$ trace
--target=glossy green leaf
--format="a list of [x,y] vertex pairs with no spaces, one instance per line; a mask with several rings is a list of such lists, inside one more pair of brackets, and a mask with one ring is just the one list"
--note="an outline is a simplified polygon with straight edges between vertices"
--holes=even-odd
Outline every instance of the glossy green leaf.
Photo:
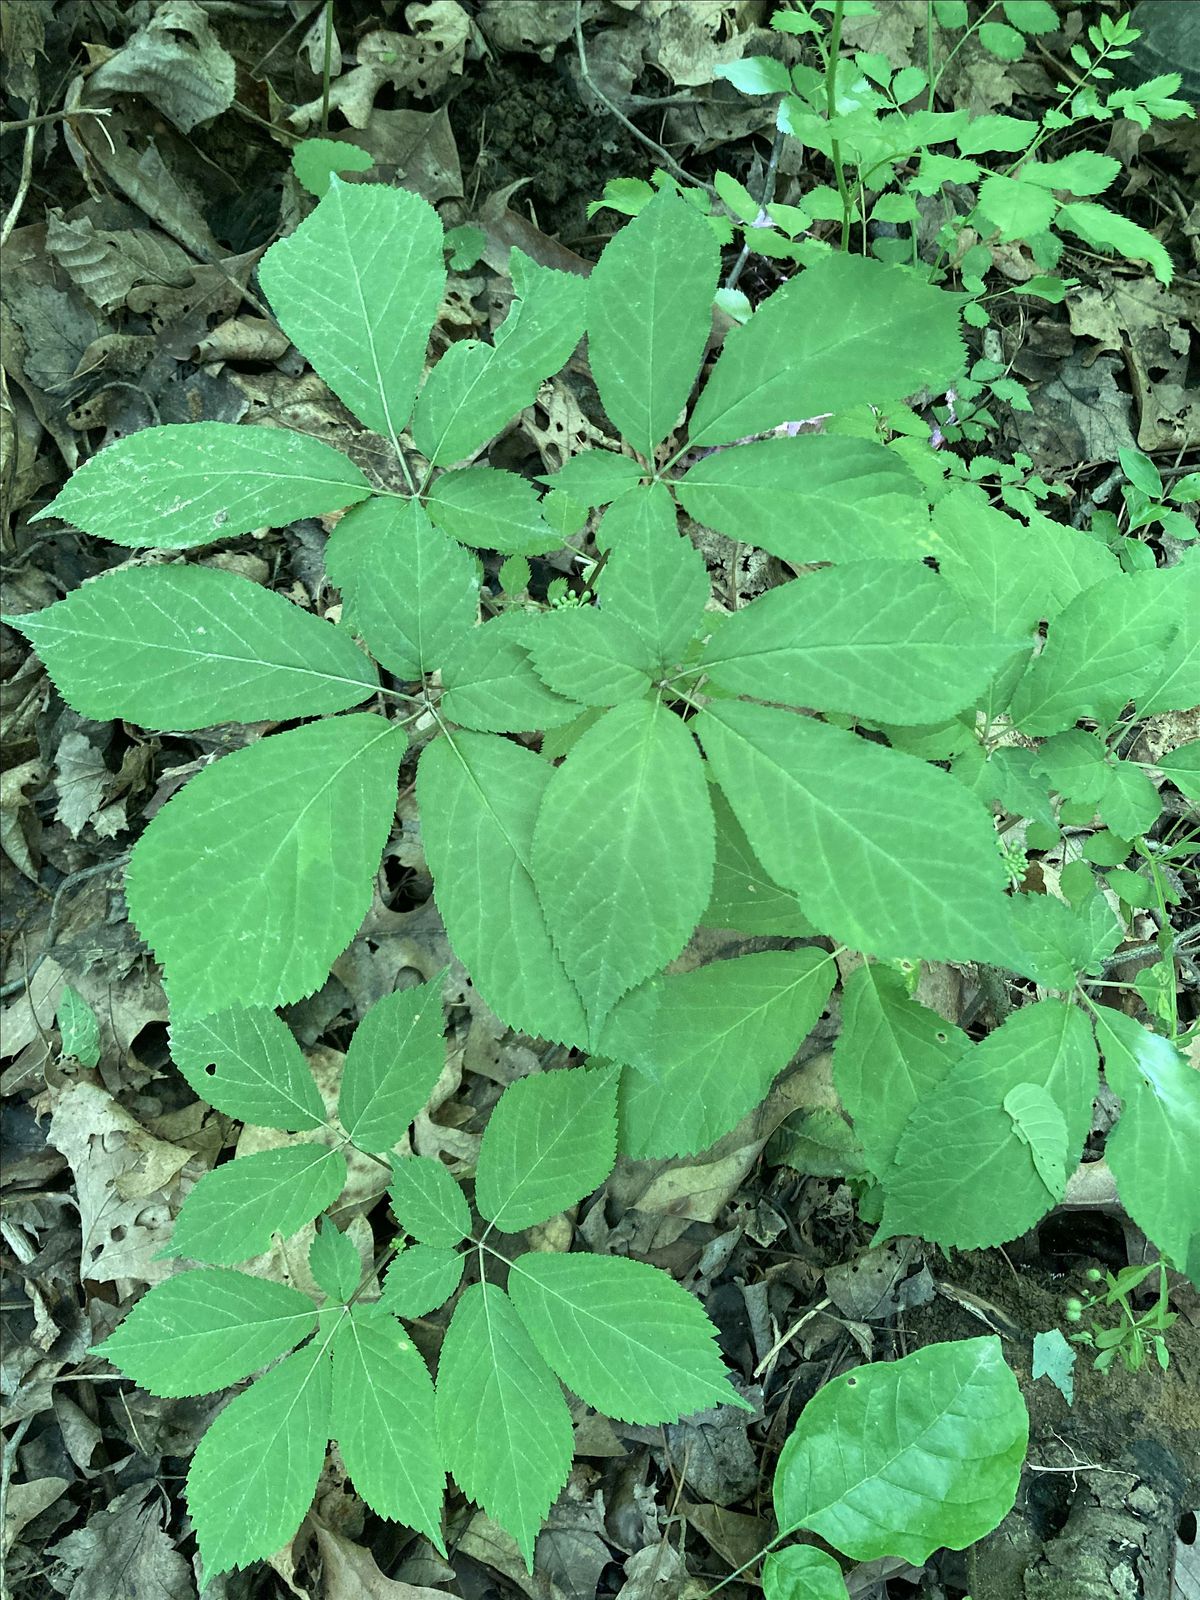
[[1028,1440],[1028,1417],[1017,1381],[1003,1359],[999,1338],[992,1336],[930,1345],[897,1361],[861,1366],[825,1384],[805,1407],[780,1456],[774,1480],[774,1504],[780,1528],[811,1530],[857,1562],[895,1555],[920,1567],[939,1546],[963,1550],[996,1527],[1014,1504]]
[[371,492],[367,479],[342,453],[307,435],[276,428],[198,422],[143,429],[110,445],[85,462],[38,517],[56,517],[90,534],[128,547],[179,548],[232,538],[260,527],[284,527],[300,518],[319,516],[365,499]]
[[617,618],[638,633],[657,666],[671,666],[677,661],[701,625],[710,590],[706,561],[693,544],[677,532],[676,514],[665,487],[660,484],[629,492],[603,516],[596,536],[599,547],[610,551],[608,562],[598,580],[598,594],[602,613]]
[[205,1016],[172,1016],[169,1042],[173,1061],[195,1093],[224,1114],[247,1123],[295,1132],[323,1126],[327,1116],[315,1080],[291,1031],[274,1010],[237,1007]]
[[395,442],[408,420],[434,320],[446,285],[440,218],[430,204],[409,189],[373,184],[346,184],[333,177],[328,193],[293,233],[273,244],[259,264],[259,280],[280,325],[330,388],[365,425]]
[[309,1270],[321,1290],[333,1301],[346,1302],[356,1292],[363,1275],[363,1263],[358,1250],[350,1238],[339,1230],[328,1218],[324,1218],[315,1233],[309,1251]]
[[745,834],[721,789],[709,786],[716,829],[713,893],[702,919],[703,926],[732,929],[747,934],[807,937],[817,931],[802,911],[796,896],[773,882],[754,853]]
[[764,1563],[762,1576],[764,1600],[848,1600],[848,1593],[840,1566],[834,1558],[813,1546],[796,1545],[772,1552]]
[[540,554],[562,547],[562,535],[544,521],[536,488],[530,481],[511,472],[480,466],[442,474],[435,482],[425,501],[431,519],[453,538],[471,546],[508,553]]
[[589,606],[552,611],[529,617],[520,638],[536,671],[553,692],[581,704],[606,706],[643,698],[650,692],[654,661],[650,647],[640,634],[618,616]]
[[392,1209],[402,1229],[423,1244],[447,1248],[457,1245],[471,1230],[470,1210],[460,1185],[441,1161],[435,1157],[408,1156],[392,1158],[392,1181],[389,1194]]
[[96,1351],[144,1389],[165,1398],[188,1396],[220,1390],[252,1374],[292,1348],[317,1328],[316,1310],[309,1297],[283,1284],[218,1267],[204,1267],[171,1277],[149,1289]]
[[266,1252],[275,1234],[288,1238],[337,1200],[345,1184],[347,1168],[342,1152],[320,1144],[298,1143],[241,1157],[208,1171],[189,1193],[175,1223],[169,1252],[174,1255],[226,1266]]
[[382,1154],[394,1148],[431,1096],[445,1063],[444,1020],[441,999],[444,971],[427,983],[384,996],[367,1011],[354,1032],[345,1061],[338,1102],[338,1117],[349,1138],[361,1150]]
[[580,715],[581,705],[552,691],[538,674],[522,641],[531,619],[523,612],[506,612],[458,636],[444,660],[441,674],[444,691],[439,707],[444,716],[466,728],[495,733],[536,730],[566,725]]
[[407,741],[401,729],[375,715],[361,713],[296,727],[226,756],[205,768],[158,811],[136,845],[125,878],[130,917],[164,966],[173,1016],[203,1016],[231,1006],[276,1006],[303,998],[324,983],[331,963],[349,943],[370,906],[373,880],[394,814],[398,765]]
[[457,1289],[464,1271],[465,1257],[453,1248],[415,1243],[401,1250],[386,1271],[381,1303],[387,1311],[404,1318],[422,1317],[446,1303]]

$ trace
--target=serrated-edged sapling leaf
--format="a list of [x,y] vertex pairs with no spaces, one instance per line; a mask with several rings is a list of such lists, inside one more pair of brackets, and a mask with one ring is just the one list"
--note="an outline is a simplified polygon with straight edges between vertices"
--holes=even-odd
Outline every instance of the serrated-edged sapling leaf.
[[1013,915],[1027,957],[1026,972],[1046,988],[1071,991],[1079,973],[1099,973],[1099,963],[1114,950],[1124,937],[1124,927],[1103,896],[1093,891],[1089,881],[1083,898],[1075,905],[1045,894],[1019,894],[1013,898]]
[[416,1243],[401,1250],[386,1270],[380,1304],[394,1315],[406,1318],[422,1317],[446,1303],[457,1289],[463,1275],[465,1260],[462,1254],[453,1248]]
[[361,636],[379,663],[402,679],[411,680],[437,668],[458,637],[478,622],[479,581],[474,560],[465,549],[432,522],[420,502],[375,498],[340,520],[326,548],[326,568],[331,581],[343,592],[346,625]]
[[484,734],[457,733],[427,745],[418,763],[417,792],[426,858],[435,881],[434,895],[451,944],[485,1001],[509,1026],[562,1043],[577,1045],[586,1042],[587,1028],[582,1002],[552,941],[531,868],[534,825],[552,770],[539,756],[507,740]]
[[1146,261],[1158,282],[1168,287],[1173,280],[1174,270],[1170,255],[1157,237],[1128,217],[1092,202],[1078,201],[1060,207],[1054,219],[1055,226],[1083,239],[1086,244],[1105,253],[1115,253],[1129,260]]
[[1200,739],[1176,747],[1173,751],[1160,756],[1155,765],[1180,792],[1191,799],[1200,799]]
[[709,786],[716,830],[713,893],[702,920],[702,926],[730,929],[749,934],[806,937],[816,932],[793,894],[773,882],[754,853],[723,792],[715,786]]
[[874,441],[833,434],[813,434],[756,441],[708,454],[690,468],[677,487],[680,501],[692,518],[728,536],[746,540],[791,563],[862,560],[917,561],[939,550],[920,480],[895,452]]
[[538,481],[553,489],[566,492],[570,497],[586,506],[603,506],[616,499],[642,481],[645,470],[631,457],[593,447],[568,458],[556,472],[539,476]]
[[408,420],[437,310],[446,287],[442,224],[432,205],[410,190],[382,185],[346,184],[333,177],[328,192],[296,230],[268,249],[259,266],[259,279],[279,324],[332,390],[367,427],[395,442]]
[[172,1060],[195,1093],[226,1115],[251,1124],[294,1132],[318,1128],[326,1122],[324,1105],[311,1072],[290,1029],[274,1011],[257,1007],[227,1009],[204,1017],[172,1016],[169,1035]]
[[92,1068],[98,1064],[100,1056],[100,1032],[97,1017],[85,998],[71,984],[63,984],[54,1016],[60,1032],[61,1051],[63,1056],[72,1057],[85,1067]]
[[513,1261],[508,1293],[541,1356],[573,1393],[614,1419],[644,1423],[669,1422],[722,1403],[752,1409],[731,1386],[716,1344],[715,1331],[699,1301],[662,1270],[630,1258],[579,1253],[530,1252]]
[[521,638],[536,671],[550,689],[571,700],[588,705],[618,705],[626,701],[644,698],[650,691],[654,657],[642,636],[618,616],[593,607],[547,612],[527,618]]
[[320,199],[328,192],[332,175],[355,171],[367,171],[374,165],[374,159],[368,151],[348,141],[320,138],[303,139],[293,148],[291,156],[292,166],[298,180],[308,192]]
[[217,1167],[206,1173],[189,1193],[178,1216],[167,1254],[225,1266],[264,1253],[276,1233],[288,1238],[337,1200],[346,1182],[346,1162],[342,1151],[311,1143],[300,1143],[247,1155]]
[[340,1324],[333,1339],[332,1426],[344,1463],[359,1494],[375,1513],[424,1533],[442,1555],[446,1554],[440,1526],[446,1476],[436,1441],[434,1386],[424,1360],[396,1319],[378,1306],[356,1305]]
[[378,689],[378,674],[347,634],[245,578],[208,567],[182,566],[119,569],[81,587],[45,610],[11,620],[32,641],[64,699],[81,714],[97,720],[122,719],[150,727],[193,729],[228,721],[280,720],[342,710],[362,702]]
[[995,1528],[1014,1504],[1028,1439],[1028,1414],[1016,1379],[1004,1361],[999,1339],[991,1336],[931,1345],[895,1362],[862,1366],[827,1383],[806,1406],[780,1456],[772,1489],[779,1527],[790,1530],[809,1529],[857,1562],[892,1555],[921,1566],[939,1546],[962,1550]]
[[555,693],[537,673],[523,641],[530,619],[526,613],[513,611],[502,614],[459,636],[447,655],[442,670],[443,693],[439,708],[443,715],[464,728],[493,733],[513,732],[565,726],[579,716],[580,704]]
[[1034,1380],[1047,1376],[1063,1396],[1069,1406],[1073,1404],[1074,1392],[1073,1371],[1078,1352],[1068,1341],[1059,1328],[1036,1332],[1033,1342],[1032,1376]]
[[697,548],[677,531],[675,509],[663,484],[629,492],[605,513],[596,536],[599,548],[609,550],[609,559],[597,582],[601,613],[618,619],[638,633],[656,665],[667,667],[678,659],[701,626],[709,594],[709,577],[704,559]]
[[345,1302],[354,1294],[362,1277],[363,1265],[359,1252],[350,1238],[339,1230],[326,1217],[315,1232],[309,1251],[309,1269],[316,1283],[331,1300]]
[[453,538],[471,546],[503,552],[531,555],[556,550],[564,543],[561,533],[544,521],[535,485],[514,473],[481,466],[443,474],[435,481],[426,498],[426,507],[432,520]]
[[588,281],[588,357],[604,410],[636,450],[648,459],[673,427],[690,395],[711,330],[713,299],[720,269],[720,254],[713,232],[699,212],[678,195],[664,188],[608,242]]
[[426,983],[381,997],[367,1012],[356,1027],[345,1061],[338,1102],[338,1118],[350,1139],[359,1149],[381,1154],[393,1149],[430,1098],[445,1061],[444,1022],[441,997],[446,968]]
[[38,517],[56,517],[90,534],[131,548],[178,548],[232,538],[262,526],[283,527],[300,518],[319,516],[366,499],[372,489],[360,470],[337,450],[304,434],[275,428],[199,422],[148,428],[115,442],[88,460]]
[[[703,915],[711,889],[714,846],[712,816],[702,762],[687,727],[659,702],[643,700],[616,707],[585,733],[549,779],[533,833],[532,874],[556,948],[587,1009],[594,1034],[623,993],[677,956]],[[605,806],[596,806],[597,793],[605,796]]]
[[148,1391],[167,1398],[214,1392],[245,1378],[293,1348],[317,1328],[316,1310],[309,1297],[288,1286],[221,1267],[204,1267],[176,1275],[151,1288],[133,1307],[115,1331],[95,1351]]
[[1132,839],[1147,833],[1161,814],[1162,802],[1155,786],[1147,774],[1137,765],[1126,760],[1117,759],[1112,763],[1111,782],[1099,803],[1101,818],[1119,836]]
[[215,1575],[269,1557],[291,1539],[312,1502],[330,1435],[332,1408],[331,1362],[322,1342],[317,1341],[290,1356],[227,1404],[207,1430],[193,1455],[187,1478],[187,1503],[199,1544],[206,1585]]
[[465,1289],[456,1306],[439,1355],[436,1388],[437,1431],[446,1464],[460,1488],[515,1539],[528,1570],[532,1571],[534,1541],[546,1514],[567,1479],[574,1449],[571,1416],[557,1379],[538,1352],[507,1294],[484,1282]]
[[771,1552],[764,1563],[762,1576],[764,1600],[848,1600],[848,1591],[839,1565],[833,1557],[813,1546],[795,1545]]
[[389,1191],[389,1200],[399,1225],[421,1243],[446,1248],[456,1246],[471,1230],[470,1210],[461,1187],[443,1163],[438,1158],[412,1155],[392,1158],[392,1180]]
[[173,1016],[203,1016],[231,1006],[273,1006],[304,998],[324,982],[332,962],[349,943],[370,906],[373,879],[395,809],[398,765],[407,743],[403,730],[372,713],[356,713],[284,731],[223,757],[204,769],[158,811],[135,846],[125,878],[130,917],[164,967]]
[[616,1158],[616,1108],[617,1072],[612,1069],[573,1068],[527,1076],[508,1085],[491,1114],[481,1142],[476,1175],[476,1203],[482,1216],[503,1232],[516,1232],[546,1221],[592,1192],[609,1176]]

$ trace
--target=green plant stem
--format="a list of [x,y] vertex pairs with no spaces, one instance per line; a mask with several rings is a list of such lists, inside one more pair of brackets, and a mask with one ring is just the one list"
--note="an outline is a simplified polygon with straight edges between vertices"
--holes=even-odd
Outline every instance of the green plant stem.
[[323,135],[328,134],[329,118],[329,103],[332,62],[333,12],[334,0],[326,0],[324,14],[324,51],[321,120],[321,130]]
[[[841,39],[844,0],[835,0],[826,68],[826,119],[832,124],[836,114],[836,79]],[[831,158],[833,163],[837,189],[842,205],[842,223],[840,248],[844,253],[848,250],[851,219],[851,204],[838,140],[834,137],[831,141]]]

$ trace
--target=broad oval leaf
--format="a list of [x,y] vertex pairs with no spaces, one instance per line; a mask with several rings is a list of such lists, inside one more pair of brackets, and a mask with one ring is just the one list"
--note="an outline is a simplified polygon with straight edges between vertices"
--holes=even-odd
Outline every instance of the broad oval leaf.
[[530,619],[523,612],[504,612],[481,626],[459,635],[445,659],[441,671],[444,692],[439,707],[442,714],[465,728],[495,733],[539,730],[566,725],[580,715],[580,705],[553,692],[536,672],[522,641]]
[[304,998],[324,982],[331,964],[348,944],[370,906],[373,879],[394,815],[398,766],[407,741],[402,731],[376,715],[360,713],[287,730],[222,758],[204,769],[157,813],[135,847],[125,878],[130,917],[164,966],[173,1016],[202,1016],[233,1006],[274,1006]]
[[321,1127],[327,1118],[314,1078],[290,1029],[273,1010],[258,1008],[232,1008],[206,1016],[171,1017],[170,1044],[173,1062],[197,1095],[223,1113],[244,1122],[294,1132]]
[[465,1257],[453,1248],[414,1243],[401,1250],[386,1272],[380,1304],[392,1314],[405,1318],[422,1317],[446,1303],[458,1288],[465,1266]]
[[720,268],[719,249],[709,224],[691,204],[665,188],[608,242],[588,281],[587,321],[589,361],[605,411],[622,435],[646,458],[673,427],[691,392],[711,330],[712,304]]
[[465,544],[506,553],[538,554],[562,548],[563,535],[543,520],[537,491],[530,481],[510,472],[480,465],[442,474],[435,482],[425,501],[429,515],[446,533]]
[[316,1309],[309,1297],[283,1284],[219,1267],[204,1267],[182,1273],[150,1288],[97,1351],[141,1387],[166,1399],[212,1392],[240,1381],[287,1352],[317,1328]]
[[447,1248],[455,1246],[470,1233],[471,1225],[470,1209],[460,1186],[444,1164],[434,1156],[393,1157],[389,1197],[393,1211],[402,1229],[423,1244]]
[[195,729],[227,721],[281,720],[342,710],[365,700],[378,689],[378,674],[347,634],[255,583],[218,569],[184,565],[117,570],[85,585],[43,611],[14,620],[32,642],[61,694],[76,711],[95,720],[123,719],[151,728]]
[[247,1155],[206,1172],[189,1193],[178,1216],[171,1239],[170,1254],[225,1266],[261,1254],[269,1248],[274,1234],[289,1237],[335,1202],[345,1185],[347,1169],[342,1151],[311,1143],[300,1143]]
[[604,1414],[619,1420],[646,1424],[670,1421],[726,1403],[752,1409],[731,1386],[716,1345],[715,1330],[699,1302],[661,1269],[629,1258],[581,1253],[531,1252],[511,1263],[509,1294],[540,1355],[572,1392]]
[[654,657],[641,635],[617,615],[591,607],[545,612],[528,618],[521,639],[539,676],[558,694],[585,705],[614,705],[646,696],[650,690]]
[[848,1591],[839,1565],[833,1557],[813,1546],[796,1545],[769,1554],[763,1566],[762,1578],[764,1600],[848,1600]]
[[366,499],[372,490],[362,472],[337,450],[304,434],[273,428],[198,421],[147,428],[117,441],[92,457],[70,478],[55,500],[34,518],[56,517],[92,535],[132,548],[181,548],[234,537],[263,526],[283,527],[300,518],[320,516]]
[[512,1233],[544,1222],[589,1194],[608,1178],[616,1158],[616,1103],[617,1075],[614,1070],[574,1068],[533,1074],[508,1085],[491,1114],[480,1147],[476,1177],[476,1203],[482,1216],[503,1232]]
[[187,1477],[186,1502],[196,1531],[206,1582],[217,1574],[269,1557],[291,1540],[312,1503],[330,1435],[332,1393],[330,1360],[322,1344],[316,1342],[285,1360],[228,1403],[208,1429],[194,1453]]
[[611,710],[574,745],[562,766],[553,771],[539,812],[533,840],[533,875],[556,947],[587,1008],[593,1032],[599,1028],[622,994],[678,955],[703,914],[711,890],[714,830],[702,760],[684,723],[659,703],[639,700]]
[[431,330],[446,285],[441,222],[434,208],[411,190],[375,184],[345,184],[335,177],[316,208],[293,233],[273,244],[259,265],[259,280],[281,327],[333,391],[363,423],[395,443],[410,414]]
[[779,1457],[772,1493],[780,1529],[810,1529],[857,1562],[896,1555],[920,1567],[939,1546],[962,1550],[995,1528],[1014,1504],[1028,1440],[1028,1414],[1015,1377],[1004,1361],[999,1339],[993,1336],[930,1345],[898,1361],[865,1365],[827,1383],[807,1405]]
[[424,1360],[395,1319],[376,1306],[354,1306],[338,1328],[333,1341],[332,1428],[352,1483],[367,1505],[379,1515],[424,1533],[442,1555],[446,1554],[441,1529],[445,1474],[436,1442],[435,1389]]
[[436,1390],[437,1427],[444,1458],[458,1486],[515,1539],[528,1569],[532,1571],[534,1541],[543,1520],[569,1475],[574,1445],[570,1413],[556,1378],[541,1358],[507,1294],[485,1282],[466,1289],[457,1304],[439,1356]]
[[444,1021],[441,998],[445,970],[423,985],[385,995],[368,1010],[355,1030],[345,1061],[338,1102],[338,1118],[352,1142],[361,1150],[381,1154],[393,1148],[428,1101],[445,1064]]
[[599,547],[610,551],[609,560],[600,577],[598,590],[601,613],[618,618],[640,636],[657,665],[673,665],[700,628],[710,593],[708,570],[702,553],[677,531],[677,517],[668,492],[661,483],[628,493],[605,513],[596,536]]

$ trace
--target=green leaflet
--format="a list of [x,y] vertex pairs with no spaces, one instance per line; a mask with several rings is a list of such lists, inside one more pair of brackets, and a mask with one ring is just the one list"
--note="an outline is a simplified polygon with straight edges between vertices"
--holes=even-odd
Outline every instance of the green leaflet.
[[442,1555],[446,1554],[440,1526],[446,1477],[436,1442],[434,1387],[423,1358],[394,1318],[376,1306],[356,1305],[340,1324],[333,1339],[332,1426],[346,1469],[363,1500],[378,1514],[423,1532]]
[[1195,1179],[1196,1150],[1200,1148],[1200,1076],[1171,1043],[1120,1012],[1103,1005],[1095,1010],[1096,1037],[1104,1058],[1106,1082],[1123,1103],[1122,1116],[1107,1138],[1106,1154],[1125,1209],[1173,1264],[1200,1285],[1200,1197]]
[[378,674],[345,633],[253,582],[215,569],[183,565],[118,570],[80,588],[46,610],[14,620],[34,645],[64,698],[81,714],[97,720],[120,718],[146,726],[189,729],[230,721],[278,720],[346,709],[367,699],[378,687]]
[[353,171],[368,171],[374,164],[373,158],[366,150],[345,141],[320,138],[309,138],[301,141],[292,151],[292,164],[296,177],[303,187],[319,199],[329,191],[331,175]]
[[715,859],[712,897],[701,920],[703,926],[729,929],[750,934],[807,937],[817,931],[802,912],[796,897],[773,882],[761,865],[721,789],[710,784],[710,795],[716,828]]
[[1180,746],[1159,758],[1156,766],[1186,797],[1200,800],[1200,740],[1195,740]]
[[512,1233],[549,1220],[593,1191],[609,1176],[616,1158],[616,1110],[617,1074],[611,1070],[573,1068],[523,1077],[506,1088],[490,1117],[482,1139],[476,1175],[476,1203],[482,1216],[503,1232]]
[[461,1489],[515,1538],[528,1570],[532,1571],[534,1537],[568,1476],[573,1453],[571,1416],[556,1378],[541,1358],[507,1294],[490,1284],[477,1284],[466,1289],[458,1301],[439,1356],[436,1391],[437,1430],[446,1464]]
[[535,399],[540,384],[564,364],[583,334],[586,281],[570,273],[542,267],[514,247],[509,260],[515,300],[491,347],[469,339],[453,344],[429,376],[416,405],[412,433],[418,449],[432,462],[443,466],[468,458]]
[[532,874],[557,949],[585,1004],[593,1034],[598,1030],[622,994],[677,956],[696,926],[710,895],[714,847],[712,815],[702,761],[689,732],[661,703],[638,701],[615,708],[584,734],[549,778],[533,835]]
[[1013,1087],[1004,1098],[1004,1109],[1012,1119],[1015,1133],[1029,1146],[1036,1170],[1055,1204],[1065,1192],[1066,1184],[1067,1132],[1064,1114],[1045,1088],[1027,1081]]
[[730,331],[715,368],[694,408],[689,430],[691,447],[716,445],[864,403],[879,405],[904,398],[923,386],[942,389],[960,373],[965,360],[954,299],[900,268],[836,252],[805,269],[762,303],[746,325]]
[[134,1306],[112,1335],[96,1350],[140,1386],[166,1398],[218,1391],[243,1379],[291,1349],[317,1328],[315,1309],[309,1297],[283,1284],[218,1267],[205,1267],[172,1277],[154,1286]]
[[393,1176],[389,1196],[393,1211],[401,1228],[423,1244],[445,1248],[456,1246],[471,1230],[470,1209],[460,1186],[442,1162],[434,1157],[409,1156],[392,1158]]
[[1071,991],[1080,973],[1099,973],[1099,963],[1115,949],[1124,937],[1123,926],[1102,895],[1095,892],[1077,907],[1046,894],[1019,894],[1013,900],[1014,923],[1028,957],[1025,971],[1045,987]]
[[1143,717],[1167,710],[1190,710],[1200,703],[1200,550],[1194,547],[1172,567],[1158,569],[1154,576],[1163,591],[1163,609],[1175,619],[1177,630],[1167,647],[1163,663],[1138,690],[1138,710]]
[[1004,1361],[998,1337],[985,1337],[928,1346],[898,1361],[865,1365],[827,1383],[807,1405],[781,1453],[774,1480],[774,1505],[781,1530],[810,1529],[857,1562],[893,1554],[919,1566],[940,1546],[962,1550],[995,1528],[1014,1503],[1028,1439],[1028,1416],[1016,1379]]
[[364,1264],[354,1243],[326,1217],[319,1224],[309,1249],[309,1270],[321,1290],[334,1302],[347,1302],[357,1289],[362,1278]]
[[72,1057],[86,1067],[93,1068],[98,1065],[101,1052],[99,1023],[95,1014],[82,995],[69,984],[63,984],[54,1017],[60,1032],[61,1053],[65,1057]]
[[698,661],[714,685],[729,692],[904,724],[933,723],[970,705],[1019,646],[983,631],[941,577],[922,565],[900,567],[890,563],[856,562],[817,571],[764,593],[717,626]]
[[645,1424],[671,1420],[724,1403],[752,1409],[731,1387],[717,1348],[714,1330],[699,1301],[660,1269],[625,1257],[533,1252],[518,1257],[512,1264],[509,1293],[541,1357],[573,1392],[608,1416]]
[[602,449],[593,448],[584,450],[566,460],[557,472],[538,477],[538,481],[566,493],[574,500],[586,506],[602,506],[617,498],[642,481],[643,468],[630,457]]
[[562,727],[580,715],[581,705],[552,691],[536,672],[523,642],[530,619],[524,612],[506,612],[458,636],[445,657],[441,675],[444,691],[439,710],[448,718],[466,728],[497,733]]
[[562,535],[543,520],[539,498],[533,483],[511,472],[480,466],[443,474],[436,480],[425,501],[431,519],[455,539],[466,544],[507,553],[536,554],[559,549],[563,543]]
[[917,1102],[897,1147],[894,1167],[885,1180],[885,1202],[880,1238],[913,1232],[940,1244],[969,1249],[1004,1243],[1031,1228],[1062,1195],[1049,1192],[1030,1148],[1028,1127],[1019,1134],[1005,1102],[1011,1091],[1028,1084],[1046,1093],[1064,1120],[1063,1179],[1079,1158],[1090,1123],[1097,1082],[1096,1054],[1086,1019],[1079,1008],[1051,999],[1023,1007],[973,1049],[963,1054],[937,1088]]
[[844,1109],[849,1113],[871,1169],[877,1178],[885,1178],[892,1164],[901,1135],[915,1107],[933,1094],[971,1044],[964,1032],[908,996],[896,971],[876,963],[866,964],[850,975],[843,992],[842,1028],[834,1047],[834,1081]]
[[914,561],[938,552],[925,493],[918,478],[895,452],[873,441],[833,434],[810,434],[764,440],[714,452],[694,464],[677,486],[680,502],[694,519],[731,537],[743,539],[794,564],[851,560]]
[[403,731],[375,715],[361,713],[287,730],[222,758],[204,769],[157,813],[135,846],[125,879],[130,917],[164,966],[173,1016],[203,1016],[231,1006],[276,1006],[302,998],[323,984],[332,961],[346,948],[370,906],[372,882],[395,809],[397,770],[406,742]]
[[1010,905],[1003,892],[1004,874],[987,812],[954,778],[916,759],[792,712],[738,702],[713,702],[695,721],[713,770],[755,851],[772,877],[796,894],[804,911],[819,928],[853,947],[892,958],[920,955],[927,959],[981,959],[1007,964],[1023,959],[1010,931]]
[[651,688],[650,674],[654,665],[652,652],[639,633],[615,615],[590,607],[530,615],[520,637],[538,674],[554,692],[584,705],[613,705],[647,696]]
[[226,1265],[257,1256],[269,1248],[274,1233],[288,1238],[336,1201],[346,1183],[347,1168],[342,1151],[317,1144],[299,1143],[242,1157],[208,1171],[189,1193],[178,1216],[167,1254]]
[[322,1127],[327,1116],[313,1076],[289,1028],[273,1010],[257,1008],[233,1008],[205,1016],[171,1016],[170,1037],[172,1060],[196,1094],[226,1115],[247,1123],[294,1132]]
[[766,1096],[776,1075],[788,1064],[823,1012],[837,972],[824,950],[756,952],[654,980],[655,1005],[617,1008],[603,1036],[604,1052],[639,1069],[622,1075],[620,1104],[621,1152],[637,1160],[703,1151],[732,1128]]
[[812,1546],[791,1546],[769,1554],[764,1564],[762,1577],[764,1600],[848,1600],[848,1593],[839,1564],[829,1555]]
[[230,1402],[207,1430],[194,1453],[187,1477],[187,1505],[197,1533],[206,1584],[216,1574],[271,1556],[291,1539],[311,1504],[324,1459],[331,1426],[331,1365],[322,1343],[317,1341],[286,1359]]
[[259,265],[259,279],[280,325],[333,391],[365,425],[395,442],[409,417],[430,333],[445,287],[441,222],[431,205],[409,190],[381,185],[348,185],[333,177],[327,194],[293,233],[270,247]]
[[[282,527],[302,517],[319,516],[365,499],[371,491],[365,476],[340,452],[303,434],[274,428],[202,422],[146,428],[105,448],[82,465],[52,503],[30,520],[54,516],[90,534],[129,547],[177,548],[231,538],[261,526]],[[131,476],[136,478],[137,493],[131,492]]]
[[611,551],[597,585],[602,614],[615,617],[634,630],[649,650],[656,666],[667,667],[676,662],[700,627],[710,591],[707,568],[702,554],[677,531],[675,509],[662,483],[629,492],[603,516],[597,535],[598,545]]
[[1113,761],[1111,781],[1100,803],[1101,816],[1106,825],[1123,838],[1131,839],[1147,833],[1161,813],[1162,803],[1156,788],[1145,772],[1135,764],[1121,759]]
[[326,568],[331,581],[344,593],[347,625],[360,634],[379,663],[402,679],[414,679],[437,668],[460,635],[477,623],[479,582],[473,558],[439,528],[435,528],[419,502],[375,498],[341,520],[326,546]]
[[691,392],[711,329],[712,304],[720,268],[719,249],[711,229],[693,206],[665,188],[608,242],[588,281],[587,316],[589,361],[605,412],[640,454],[651,460],[655,446],[671,431]]
[[422,1317],[446,1303],[457,1289],[463,1275],[465,1258],[452,1248],[415,1243],[401,1250],[387,1270],[380,1304],[389,1312],[404,1318]]
[[345,1061],[338,1103],[338,1117],[348,1136],[360,1150],[385,1154],[398,1143],[431,1096],[445,1063],[444,1024],[441,996],[445,970],[429,982],[384,996],[371,1007],[356,1027]]
[[535,754],[503,739],[481,734],[457,733],[427,745],[418,764],[417,791],[426,857],[434,879],[434,893],[451,944],[487,1004],[511,1027],[573,1046],[585,1042],[587,1032],[582,1003],[553,944],[530,868],[535,820],[553,770]]
[[1089,245],[1106,252],[1114,252],[1126,259],[1142,260],[1148,263],[1156,279],[1165,286],[1171,283],[1174,269],[1168,252],[1154,235],[1127,217],[1092,203],[1076,202],[1058,207],[1054,225],[1081,238]]

